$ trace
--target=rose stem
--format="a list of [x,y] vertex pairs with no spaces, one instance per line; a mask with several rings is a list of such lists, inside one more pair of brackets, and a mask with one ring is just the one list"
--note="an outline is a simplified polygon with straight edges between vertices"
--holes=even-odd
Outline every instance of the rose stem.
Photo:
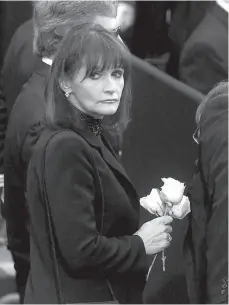
[[[163,271],[167,270],[165,268],[165,261],[166,259],[165,252],[163,249],[162,254],[162,259],[161,257],[162,261],[162,267]],[[168,209],[168,205],[169,204],[165,203],[165,209],[164,216],[167,215]]]
[[151,264],[146,277],[146,280],[147,282],[152,268],[154,264],[157,257],[157,253],[154,257],[154,258]]

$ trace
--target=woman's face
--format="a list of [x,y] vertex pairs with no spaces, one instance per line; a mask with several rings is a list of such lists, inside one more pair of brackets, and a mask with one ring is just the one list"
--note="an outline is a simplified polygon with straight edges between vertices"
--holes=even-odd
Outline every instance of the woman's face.
[[69,97],[70,102],[76,107],[83,112],[96,118],[101,118],[107,115],[113,115],[117,110],[119,106],[122,93],[124,86],[124,70],[121,68],[115,68],[103,71],[104,72],[96,72],[84,79],[86,74],[86,70],[83,65],[77,74],[68,84],[70,94]]

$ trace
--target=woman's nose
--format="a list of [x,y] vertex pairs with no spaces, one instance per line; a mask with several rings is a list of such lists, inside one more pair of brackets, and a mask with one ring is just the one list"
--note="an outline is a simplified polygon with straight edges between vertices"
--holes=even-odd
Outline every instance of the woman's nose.
[[115,79],[114,81],[111,77],[107,77],[107,78],[104,85],[104,92],[111,94],[113,94],[116,90],[116,86]]

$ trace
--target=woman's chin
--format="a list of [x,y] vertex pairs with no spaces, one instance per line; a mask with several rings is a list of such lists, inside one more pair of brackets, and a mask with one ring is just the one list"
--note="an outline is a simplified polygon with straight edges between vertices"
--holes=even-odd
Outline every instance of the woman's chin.
[[116,113],[118,109],[118,105],[114,103],[114,104],[101,108],[99,112],[98,111],[98,115],[104,116],[108,116],[112,115]]

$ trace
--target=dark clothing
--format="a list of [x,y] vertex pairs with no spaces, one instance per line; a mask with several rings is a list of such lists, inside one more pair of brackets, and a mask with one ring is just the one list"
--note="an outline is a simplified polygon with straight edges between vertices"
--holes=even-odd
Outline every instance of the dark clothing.
[[[31,268],[27,284],[25,299],[25,303],[57,303],[57,295],[54,284],[53,263],[50,254],[50,247],[43,198],[43,186],[41,186],[41,161],[46,144],[45,161],[45,177],[57,247],[60,276],[66,303],[90,302],[97,302],[111,300],[111,298],[105,278],[109,278],[116,297],[122,303],[136,303],[140,301],[145,282],[145,277],[147,270],[147,263],[145,250],[142,240],[137,236],[132,235],[138,229],[139,221],[139,201],[135,190],[128,178],[118,159],[103,137],[96,136],[89,131],[81,131],[74,129],[61,132],[55,135],[56,131],[47,128],[42,134],[34,151],[28,171],[28,202],[30,214],[31,226],[30,252]],[[101,178],[104,197],[105,207],[103,235],[98,234],[102,216],[100,190],[95,177],[95,165]]]
[[17,274],[16,278],[17,282],[18,290],[24,291],[29,269],[29,244],[28,217],[26,205],[26,176],[27,166],[30,160],[33,148],[39,136],[42,126],[41,121],[43,117],[45,109],[44,88],[45,81],[49,66],[40,61],[40,66],[37,70],[25,85],[18,96],[10,116],[6,135],[4,153],[4,174],[5,178],[4,185],[4,213],[7,223],[8,246],[13,255]]
[[36,65],[40,60],[38,57],[33,54],[32,43],[33,45],[33,25],[31,19],[21,25],[16,31],[12,38],[4,59],[3,68],[1,72],[0,86],[0,171],[3,172],[3,155],[5,135],[7,126],[7,122],[11,111],[15,101],[17,97],[21,90],[22,86],[26,83],[33,73]]
[[217,97],[207,104],[200,121],[200,139],[198,169],[191,186],[188,188],[187,193],[190,199],[191,205],[190,223],[185,245],[185,255],[187,266],[187,280],[190,303],[228,303],[228,197],[228,102],[227,97]]
[[228,13],[223,10],[216,2],[215,5],[208,10],[205,16],[185,43],[180,55],[179,74],[181,80],[204,94],[208,93],[217,83],[228,78]]
[[175,45],[177,49],[181,50],[185,43],[196,28],[203,19],[207,11],[212,5],[212,1],[175,1],[172,12],[171,21],[171,25],[169,29],[169,37],[174,45]]
[[39,59],[33,53],[33,25],[31,19],[21,25],[17,30],[13,36],[4,59],[4,63],[2,71],[3,86],[3,90],[5,97],[6,102],[5,106],[7,109],[8,116],[10,112],[18,95],[20,92],[22,87],[28,80],[34,72],[34,68],[36,64]]
[[2,78],[0,74],[0,174],[4,173],[3,172],[3,157],[4,143],[6,130],[7,124],[7,117],[5,105],[5,97],[3,93]]
[[136,19],[133,31],[131,48],[131,52],[136,56],[144,59],[146,57],[150,55],[160,55],[165,53],[169,51],[168,26],[166,22],[166,11],[174,6],[173,1],[136,1]]
[[185,43],[196,28],[203,19],[208,9],[213,5],[214,5],[214,1],[172,1],[174,4],[172,11],[171,26],[170,26],[168,35],[171,43],[170,48],[170,57],[167,65],[166,72],[174,77],[179,79],[179,66],[180,54],[185,44]]

